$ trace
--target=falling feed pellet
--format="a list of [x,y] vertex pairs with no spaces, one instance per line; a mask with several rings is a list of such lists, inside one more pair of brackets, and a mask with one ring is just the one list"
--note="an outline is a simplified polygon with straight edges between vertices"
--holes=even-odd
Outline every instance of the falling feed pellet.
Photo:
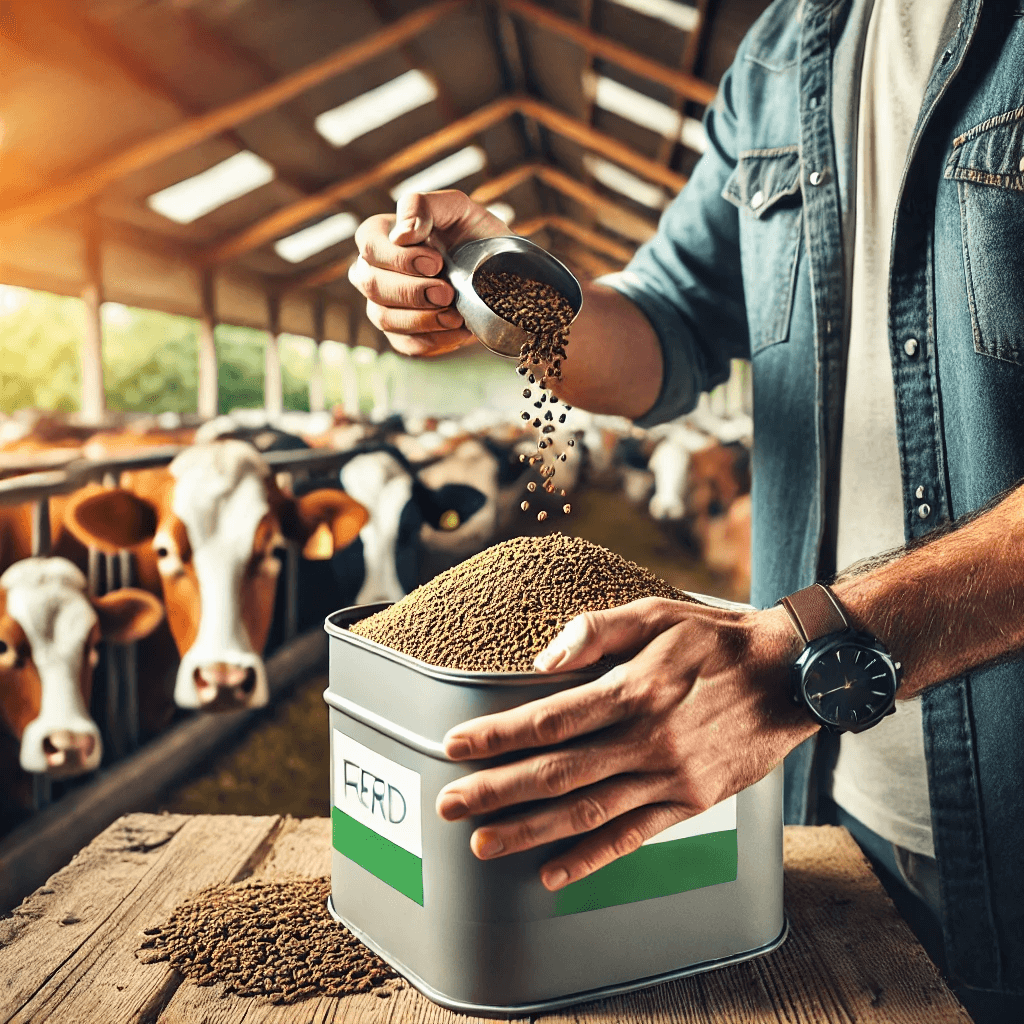
[[162,925],[146,929],[137,957],[145,962],[165,961],[176,971],[200,985],[222,984],[224,995],[258,996],[273,1003],[290,1003],[316,996],[339,996],[370,992],[385,998],[406,985],[396,972],[331,917],[325,904],[331,889],[329,878],[299,879],[215,885],[202,890],[176,908]]
[[547,519],[547,511],[542,510],[537,513],[537,517],[538,521],[543,521]]
[[[533,401],[533,409],[540,410],[546,401],[554,405],[559,400],[549,389],[551,380],[561,378],[561,362],[565,358],[569,329],[574,313],[571,305],[563,295],[550,285],[505,272],[492,272],[483,267],[474,275],[474,287],[481,299],[503,319],[521,328],[529,337],[520,352],[517,373],[521,376],[527,375],[529,384],[538,386],[541,392],[539,399]],[[540,417],[524,410],[521,416],[543,435],[552,435],[556,429],[553,423],[554,416],[549,407],[542,418],[549,423],[544,426]],[[546,455],[550,454],[553,461],[560,461],[553,436],[538,438],[538,460],[543,468]],[[534,399],[531,387],[523,388],[523,399]],[[566,415],[562,413],[558,422],[563,425]],[[547,517],[546,510],[544,515],[537,516],[541,522]],[[537,367],[537,372],[530,372],[531,367]]]
[[[571,504],[566,502],[563,506],[563,513],[568,514],[571,512]],[[562,491],[563,495],[566,492]]]
[[642,567],[597,544],[557,532],[543,537],[517,537],[493,546],[442,573],[395,604],[353,625],[350,631],[435,666],[477,672],[532,672],[534,658],[569,621],[582,612],[616,607],[642,597],[656,596],[682,600],[693,600]]
[[531,481],[527,483],[527,489],[529,492],[533,492],[537,490],[537,485],[535,481]]

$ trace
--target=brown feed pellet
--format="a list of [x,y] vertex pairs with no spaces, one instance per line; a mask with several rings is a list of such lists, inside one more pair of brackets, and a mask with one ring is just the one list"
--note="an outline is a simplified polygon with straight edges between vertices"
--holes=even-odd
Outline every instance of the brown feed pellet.
[[[553,406],[559,399],[548,391],[550,379],[561,377],[561,362],[565,358],[569,329],[574,313],[569,301],[552,286],[507,272],[492,272],[483,267],[474,274],[474,288],[486,304],[503,319],[521,328],[529,336],[521,349],[517,369],[518,373],[540,389],[540,396],[532,402],[533,409],[540,410],[547,401]],[[538,459],[543,467],[546,455],[558,462],[559,455],[555,448],[553,413],[549,407],[541,417],[524,410],[521,417],[538,431]],[[530,386],[522,390],[523,399],[530,400],[536,398]],[[548,514],[542,509],[537,518],[543,520]],[[565,413],[560,413],[559,424],[565,423]],[[536,373],[530,371],[537,366]]]
[[224,994],[262,997],[273,1003],[290,1003],[313,996],[341,996],[372,991],[384,998],[405,985],[396,972],[331,917],[325,905],[331,888],[329,878],[299,878],[268,882],[248,882],[207,887],[176,908],[164,924],[146,930],[137,955],[145,962],[165,961],[179,973],[201,985],[222,984]]
[[682,600],[693,600],[644,568],[592,542],[558,533],[540,537],[517,537],[490,547],[432,579],[392,606],[353,625],[350,631],[433,665],[475,672],[533,672],[533,659],[573,617],[583,612],[620,606],[638,598],[656,596]]

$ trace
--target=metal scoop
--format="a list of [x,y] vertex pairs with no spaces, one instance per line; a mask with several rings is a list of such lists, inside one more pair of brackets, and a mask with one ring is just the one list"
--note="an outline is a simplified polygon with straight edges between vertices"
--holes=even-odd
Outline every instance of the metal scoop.
[[582,306],[582,289],[577,279],[561,262],[535,243],[518,236],[502,236],[469,241],[448,250],[432,234],[429,241],[442,255],[447,278],[455,290],[455,307],[465,320],[465,325],[487,349],[499,355],[518,359],[522,346],[533,336],[502,318],[487,306],[474,289],[474,275],[485,263],[489,272],[507,272],[550,285],[565,297],[574,311],[574,321]]

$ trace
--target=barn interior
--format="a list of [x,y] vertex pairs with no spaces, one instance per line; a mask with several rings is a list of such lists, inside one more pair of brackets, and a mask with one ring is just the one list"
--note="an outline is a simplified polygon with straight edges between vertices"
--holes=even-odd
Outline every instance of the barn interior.
[[[360,221],[390,210],[406,192],[458,187],[588,280],[621,269],[655,230],[660,212],[682,188],[706,144],[700,120],[741,38],[768,0],[64,0],[0,1],[0,285],[73,298],[82,303],[78,411],[59,418],[66,429],[56,454],[27,410],[5,409],[0,461],[0,506],[31,509],[33,554],[48,554],[53,523],[48,500],[92,482],[111,487],[124,472],[168,463],[199,425],[225,413],[217,360],[218,329],[225,324],[264,332],[264,404],[245,421],[289,430],[306,421],[288,420],[278,343],[286,334],[312,340],[313,354],[303,407],[327,440],[302,457],[277,451],[272,466],[291,481],[344,455],[339,427],[382,428],[372,413],[330,407],[319,352],[327,343],[383,354],[388,343],[366,318],[364,302],[347,278]],[[132,807],[323,815],[328,800],[322,638],[295,653],[303,638],[292,610],[283,626],[276,697],[292,698],[207,728],[199,756],[182,757]],[[589,423],[592,451],[569,518],[542,524],[523,516],[464,547],[427,546],[420,580],[507,535],[562,529],[604,544],[683,588],[742,599],[745,583],[734,551],[710,556],[682,514],[652,516],[650,455],[666,438],[602,420]],[[62,852],[58,832],[76,849],[124,809],[110,794],[149,774],[196,713],[177,711],[164,734],[139,728],[137,692],[148,666],[112,649],[104,654],[92,699],[106,746],[102,771],[63,781],[31,780],[29,801],[8,817],[0,858],[9,880],[0,907],[14,904]],[[191,318],[197,326],[197,408],[170,426],[110,411],[104,380],[104,306],[111,303]],[[747,374],[739,363],[729,383],[703,401],[695,420],[679,426],[726,446],[749,444]],[[133,581],[130,556],[90,554],[88,583],[95,594]],[[88,451],[88,439],[127,430],[140,446]],[[441,441],[473,433],[459,423],[440,430]],[[439,448],[411,460],[429,469]],[[462,352],[442,359],[456,365],[480,353]]]

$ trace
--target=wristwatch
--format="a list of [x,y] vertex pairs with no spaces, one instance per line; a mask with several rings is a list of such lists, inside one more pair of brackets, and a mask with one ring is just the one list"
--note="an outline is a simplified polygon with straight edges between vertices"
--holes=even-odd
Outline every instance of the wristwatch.
[[826,732],[864,732],[895,711],[895,696],[900,680],[900,664],[894,661],[883,643],[871,634],[853,629],[841,605],[829,587],[817,583],[778,601],[789,615],[805,646],[792,669],[794,702],[806,708]]

